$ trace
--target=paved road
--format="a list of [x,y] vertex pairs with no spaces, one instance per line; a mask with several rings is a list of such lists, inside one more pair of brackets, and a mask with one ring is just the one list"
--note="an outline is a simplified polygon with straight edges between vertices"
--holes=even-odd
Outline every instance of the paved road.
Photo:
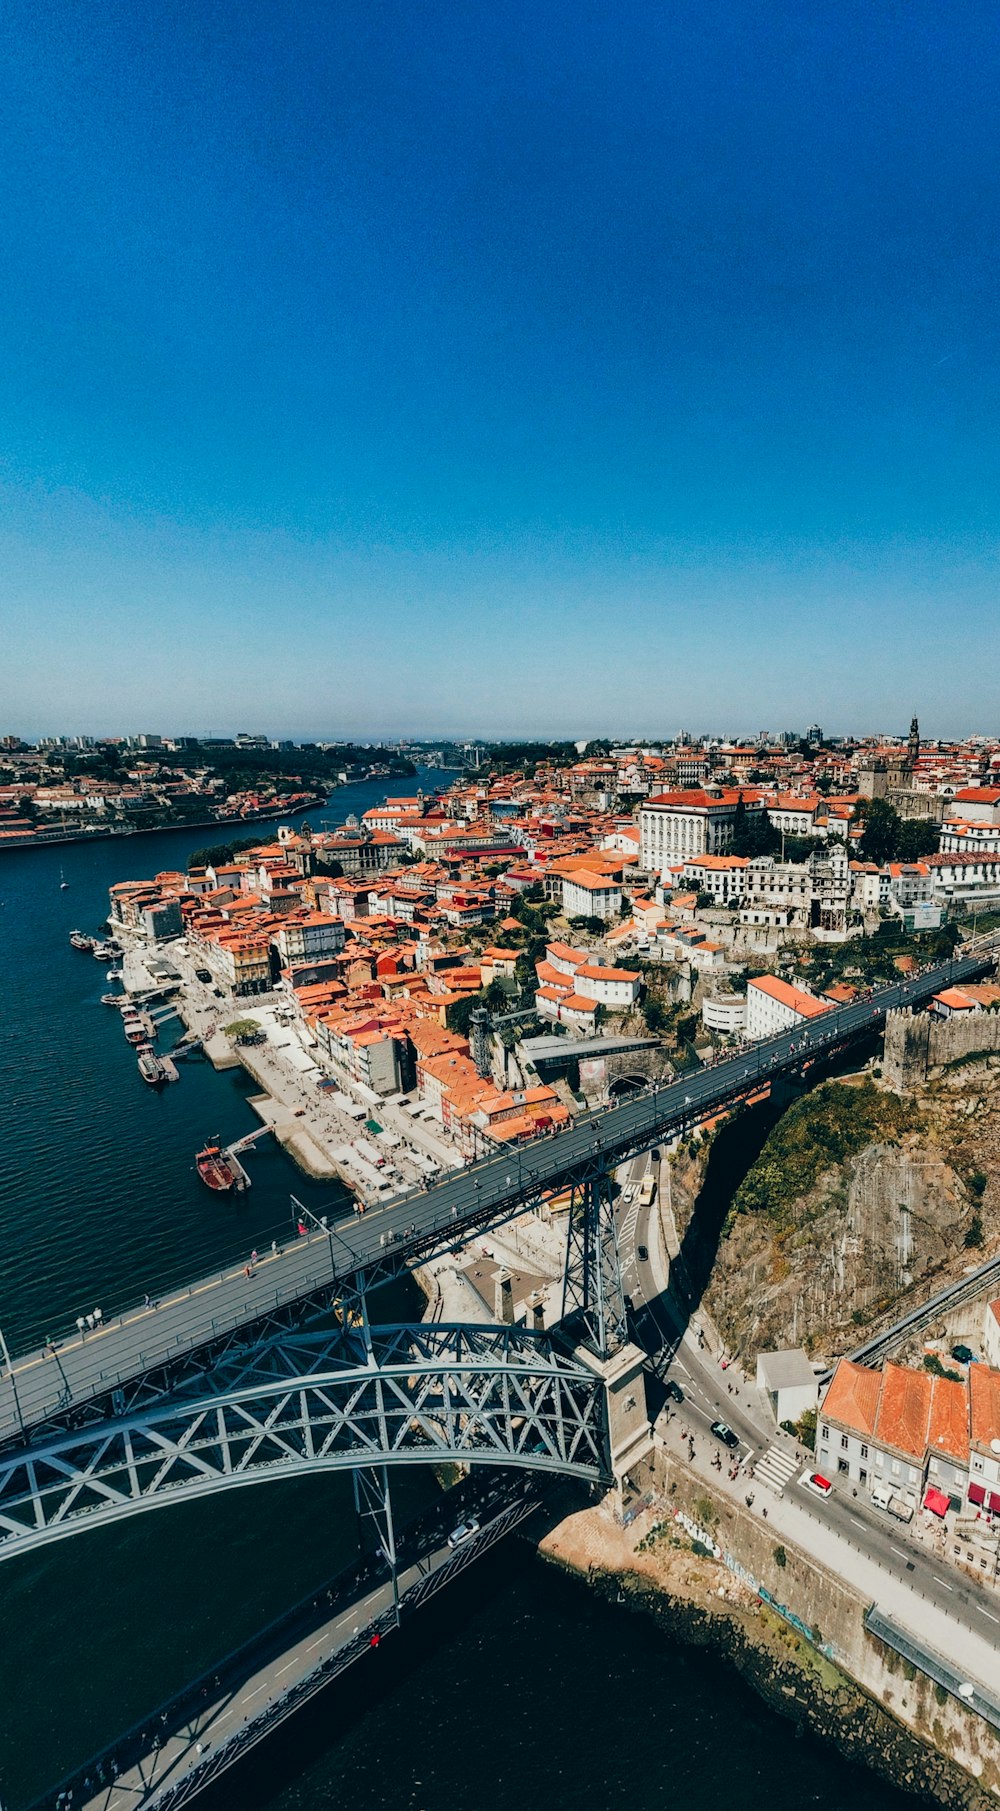
[[37,1351],[22,1358],[0,1380],[0,1442],[45,1419],[110,1391],[286,1303],[298,1300],[362,1268],[427,1252],[452,1233],[514,1214],[532,1193],[564,1185],[598,1161],[613,1163],[647,1150],[676,1127],[709,1116],[781,1075],[883,1025],[890,1008],[922,1003],[943,986],[978,974],[991,959],[985,946],[974,957],[963,957],[878,991],[872,998],[838,1010],[680,1080],[575,1120],[565,1129],[482,1161],[314,1236],[303,1239],[247,1276],[237,1267],[204,1279],[147,1309],[107,1321],[101,1331],[60,1343],[57,1352]]
[[[864,1500],[837,1487],[829,1499],[818,1498],[797,1482],[810,1457],[776,1428],[756,1388],[722,1370],[719,1355],[700,1342],[697,1319],[692,1325],[671,1292],[655,1206],[636,1217],[633,1240],[649,1249],[649,1261],[634,1266],[633,1323],[647,1350],[670,1361],[656,1369],[682,1385],[685,1401],[674,1408],[668,1431],[681,1451],[680,1429],[685,1427],[694,1437],[697,1463],[721,1487],[741,1497],[753,1492],[756,1510],[777,1527],[784,1526],[797,1543],[883,1605],[890,1601],[906,1627],[927,1631],[929,1608],[936,1613],[937,1646],[959,1666],[973,1672],[972,1655],[978,1656],[980,1679],[987,1684],[997,1667],[996,1645],[1000,1639],[1000,1596],[976,1586]],[[727,1476],[729,1456],[707,1430],[715,1419],[723,1419],[739,1437],[741,1461],[755,1465],[774,1446],[803,1456],[780,1502],[760,1481],[747,1482],[745,1471],[731,1488]],[[721,1473],[710,1466],[716,1450],[723,1458]]]

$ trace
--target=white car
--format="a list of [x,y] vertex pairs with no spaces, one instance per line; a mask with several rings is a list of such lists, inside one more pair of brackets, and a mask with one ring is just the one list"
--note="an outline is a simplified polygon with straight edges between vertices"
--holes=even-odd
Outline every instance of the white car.
[[623,1195],[623,1201],[625,1205],[629,1205],[633,1200],[636,1192],[636,1188],[634,1184],[630,1184],[625,1189]]
[[476,1517],[469,1517],[468,1519],[457,1525],[448,1538],[448,1544],[452,1549],[456,1549],[480,1530],[480,1523]]
[[818,1472],[807,1470],[800,1475],[799,1482],[801,1486],[824,1498],[829,1497],[832,1491],[832,1484],[827,1478]]

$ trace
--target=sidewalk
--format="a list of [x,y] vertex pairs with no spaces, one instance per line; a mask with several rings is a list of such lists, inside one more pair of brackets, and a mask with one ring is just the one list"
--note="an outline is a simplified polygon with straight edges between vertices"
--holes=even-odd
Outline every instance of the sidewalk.
[[[823,1520],[822,1510],[788,1493],[780,1498],[750,1486],[754,1499],[751,1513],[769,1526],[777,1539],[785,1539],[881,1609],[948,1660],[960,1675],[988,1688],[996,1681],[999,1654],[994,1640],[930,1602],[916,1583],[910,1584]],[[742,1467],[735,1481],[728,1478],[725,1458],[721,1472],[712,1466],[704,1433],[698,1429],[693,1462],[680,1435],[685,1418],[680,1407],[666,1427],[658,1427],[656,1441],[715,1491],[745,1506],[747,1479]]]

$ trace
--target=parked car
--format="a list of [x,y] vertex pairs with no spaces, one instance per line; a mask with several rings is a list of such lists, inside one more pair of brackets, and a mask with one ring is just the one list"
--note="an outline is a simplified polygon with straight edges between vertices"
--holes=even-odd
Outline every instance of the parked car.
[[649,1256],[647,1247],[640,1243],[637,1247],[637,1256],[640,1261],[647,1261]]
[[679,1403],[683,1402],[684,1398],[684,1393],[682,1387],[673,1379],[667,1379],[665,1386],[665,1394],[669,1400]]
[[720,1420],[712,1422],[709,1430],[712,1435],[730,1450],[736,1449],[739,1445],[739,1438],[729,1426]]

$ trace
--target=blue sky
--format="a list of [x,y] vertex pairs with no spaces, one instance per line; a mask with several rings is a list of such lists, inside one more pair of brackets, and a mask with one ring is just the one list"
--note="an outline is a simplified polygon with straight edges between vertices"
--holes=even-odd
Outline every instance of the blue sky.
[[997,729],[998,615],[998,35],[992,6],[729,3],[413,5],[379,0],[163,0],[159,3],[8,0],[0,27],[0,633],[0,726],[22,732],[264,728],[290,735],[616,733],[796,726],[905,728],[915,708],[928,734]]

